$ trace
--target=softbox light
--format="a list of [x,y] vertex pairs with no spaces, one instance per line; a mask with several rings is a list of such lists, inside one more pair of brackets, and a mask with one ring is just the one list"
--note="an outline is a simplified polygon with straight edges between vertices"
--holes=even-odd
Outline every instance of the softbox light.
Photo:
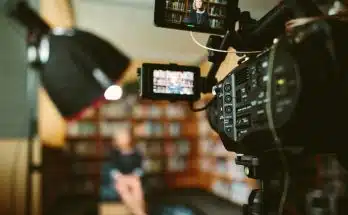
[[119,80],[129,65],[130,60],[120,51],[113,47],[111,44],[91,33],[77,29],[68,29],[60,28],[50,29],[46,23],[24,2],[20,2],[9,8],[10,16],[14,18],[29,29],[28,42],[28,57],[29,63],[39,69],[42,84],[50,97],[63,117],[68,120],[78,118],[83,112],[87,108],[93,104],[97,104],[105,98],[103,97],[105,90]]

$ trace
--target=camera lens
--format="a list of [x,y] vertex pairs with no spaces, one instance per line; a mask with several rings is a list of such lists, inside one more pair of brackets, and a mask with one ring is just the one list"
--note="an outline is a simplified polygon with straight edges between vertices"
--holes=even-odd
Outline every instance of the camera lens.
[[224,91],[231,91],[231,84],[226,84],[224,87]]
[[226,106],[225,109],[226,114],[227,113],[231,113],[232,111],[232,107],[230,106]]
[[225,98],[225,102],[230,103],[232,101],[232,97],[230,95],[226,95]]

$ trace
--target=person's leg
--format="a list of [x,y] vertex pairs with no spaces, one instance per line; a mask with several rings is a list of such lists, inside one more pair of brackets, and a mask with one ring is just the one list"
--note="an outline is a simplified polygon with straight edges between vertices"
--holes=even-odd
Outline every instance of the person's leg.
[[116,189],[121,197],[121,198],[123,202],[126,206],[133,214],[138,215],[139,211],[138,213],[139,208],[138,204],[135,203],[134,198],[131,193],[131,191],[129,188],[129,186],[126,178],[122,178],[122,180],[118,180],[115,186]]
[[131,193],[132,197],[136,203],[137,203],[138,207],[139,214],[143,215],[146,214],[146,208],[144,199],[144,195],[142,187],[140,178],[138,177],[133,177],[128,181],[131,189]]

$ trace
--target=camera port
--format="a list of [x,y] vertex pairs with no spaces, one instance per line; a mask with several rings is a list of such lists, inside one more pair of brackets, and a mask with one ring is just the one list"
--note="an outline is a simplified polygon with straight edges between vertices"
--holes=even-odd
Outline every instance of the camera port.
[[225,102],[228,103],[232,102],[232,97],[233,96],[227,95],[225,97]]
[[231,84],[226,84],[224,87],[224,91],[226,92],[230,92],[232,89]]
[[226,106],[225,109],[226,114],[227,113],[231,113],[232,111],[232,106]]

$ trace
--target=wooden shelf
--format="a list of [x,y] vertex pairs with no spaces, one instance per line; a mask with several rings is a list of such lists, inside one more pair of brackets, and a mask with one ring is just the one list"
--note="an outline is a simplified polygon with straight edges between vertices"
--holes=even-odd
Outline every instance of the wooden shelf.
[[126,118],[112,117],[103,117],[103,121],[110,122],[119,122],[130,121],[130,119],[125,117]]
[[68,141],[95,141],[99,138],[98,137],[97,135],[90,135],[86,136],[67,136],[66,139]]
[[[197,120],[194,114],[190,113],[187,103],[173,103],[162,101],[158,102],[141,100],[132,105],[132,111],[127,108],[122,111],[122,105],[118,106],[119,102],[107,102],[101,106],[95,109],[93,120],[88,120],[88,122],[96,127],[96,134],[83,136],[79,135],[71,136],[67,136],[66,140],[70,144],[69,149],[72,154],[72,162],[85,163],[89,163],[96,168],[101,168],[102,162],[109,160],[105,153],[105,146],[109,147],[109,144],[112,140],[112,132],[117,131],[117,127],[129,122],[131,132],[133,132],[133,142],[144,144],[145,153],[143,155],[147,167],[144,169],[146,176],[155,176],[164,175],[167,183],[177,187],[184,186],[187,177],[192,177],[192,172],[197,171],[193,166],[197,166],[195,157],[198,153],[197,148],[198,143],[197,134]],[[75,173],[72,169],[71,174],[75,177],[81,179],[85,177],[94,177],[96,183],[100,183],[99,179],[100,174],[89,174]],[[161,131],[164,135],[155,135],[143,136],[139,134],[147,134],[149,126],[153,129],[157,129],[158,123],[161,127]],[[179,144],[180,141],[183,144],[189,144],[189,153],[182,154],[180,150],[186,150],[179,145],[170,146],[170,144]],[[131,112],[130,116],[119,115],[119,117],[111,114],[117,112],[122,113]],[[176,170],[176,168],[181,168],[181,164],[185,166],[184,170]],[[80,154],[88,154],[93,149],[93,155],[77,155]],[[94,169],[90,169],[86,166],[86,171],[94,171]],[[73,131],[80,129],[73,125]],[[95,144],[94,147],[88,147],[87,144]],[[176,131],[179,135],[169,135]],[[89,125],[85,125],[85,129],[90,129]],[[160,153],[157,153],[157,147],[160,147]],[[151,145],[158,142],[160,146]],[[101,171],[101,169],[95,169],[96,172]],[[181,115],[180,116],[174,112],[175,110]],[[81,123],[85,123],[86,120],[82,120]],[[151,132],[158,132],[150,129]],[[175,163],[176,158],[179,163]],[[156,171],[160,167],[160,172]],[[175,150],[172,154],[171,150]],[[180,178],[178,183],[177,178]]]
[[166,123],[181,122],[186,122],[190,121],[190,118],[171,118],[165,117],[162,117],[158,118],[132,118],[132,121],[137,122],[145,122],[149,121],[160,122]]
[[181,13],[189,13],[189,11],[179,10],[170,8],[166,8],[167,11]]
[[[139,140],[156,141],[173,141],[180,140],[191,139],[195,139],[195,137],[186,135],[184,136],[180,136],[176,137],[172,136],[150,136],[144,137],[146,136],[140,136],[134,137],[135,140]],[[112,141],[112,137],[102,137],[101,139],[104,141],[109,142],[107,141]]]
[[145,155],[142,156],[146,158],[147,158],[162,159],[166,157],[167,156],[163,154],[161,155],[156,155],[152,154],[154,155],[149,155],[145,154]]
[[212,18],[220,19],[224,19],[227,17],[223,16],[215,15],[210,15],[209,13],[209,17]]

